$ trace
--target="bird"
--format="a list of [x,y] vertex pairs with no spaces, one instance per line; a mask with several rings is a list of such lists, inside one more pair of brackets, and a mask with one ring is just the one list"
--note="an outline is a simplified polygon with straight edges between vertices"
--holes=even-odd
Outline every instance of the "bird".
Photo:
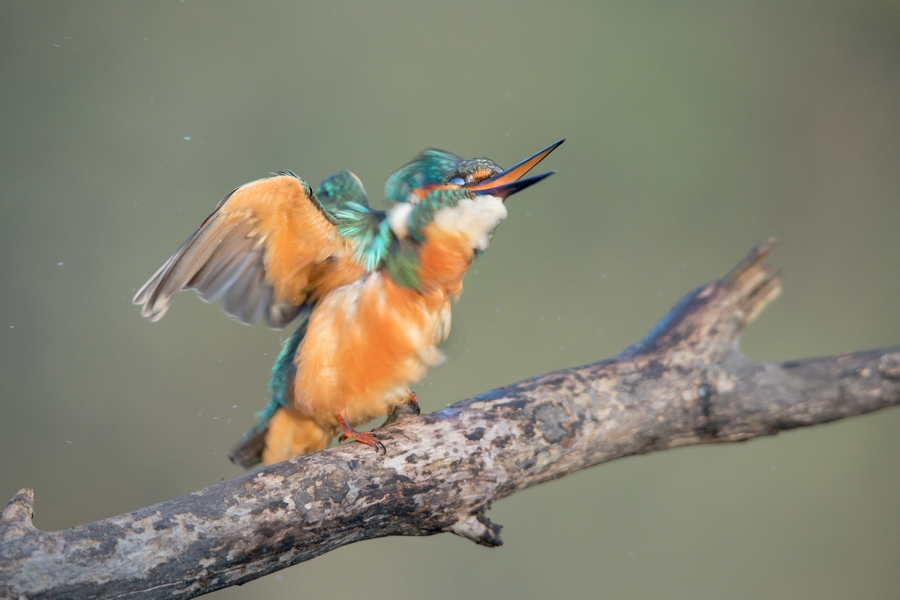
[[230,453],[231,461],[248,469],[260,462],[268,465],[326,448],[340,431],[339,442],[350,438],[386,455],[386,448],[374,432],[356,431],[358,427],[405,404],[419,414],[418,398],[408,387],[444,358],[437,345],[450,334],[451,304],[462,292],[462,281],[474,258],[484,252],[496,227],[507,215],[506,198],[550,176],[554,171],[523,179],[524,175],[566,140],[562,139],[505,171],[488,158],[465,159],[449,152],[428,148],[387,178],[384,190],[385,210],[372,209],[360,178],[346,170],[326,178],[314,191],[308,183],[289,170],[236,187],[138,291],[132,300],[152,322],[163,318],[178,291],[194,289],[205,302],[221,301],[225,313],[248,325],[260,320],[278,330],[297,320],[299,327],[283,344],[269,379],[270,400],[257,422]]

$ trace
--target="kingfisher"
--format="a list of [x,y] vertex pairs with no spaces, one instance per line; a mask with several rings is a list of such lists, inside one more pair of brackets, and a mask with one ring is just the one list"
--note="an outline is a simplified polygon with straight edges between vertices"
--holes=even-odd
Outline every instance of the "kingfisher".
[[155,322],[165,315],[177,291],[193,289],[208,303],[221,299],[223,311],[248,325],[260,319],[278,330],[297,320],[300,326],[285,342],[272,370],[269,386],[270,401],[257,422],[230,454],[231,461],[248,468],[260,462],[271,464],[325,448],[340,431],[340,440],[353,439],[386,454],[386,449],[375,433],[354,429],[405,404],[419,414],[418,398],[408,387],[444,358],[437,346],[450,334],[451,302],[460,296],[463,278],[474,258],[486,249],[495,228],[507,215],[505,199],[554,173],[522,177],[562,143],[562,139],[505,171],[488,158],[465,159],[443,150],[427,149],[388,178],[384,188],[385,210],[371,209],[360,178],[346,170],[325,179],[315,191],[293,172],[282,172],[242,185],[224,197],[212,213],[139,290],[132,301],[142,307],[142,315]]

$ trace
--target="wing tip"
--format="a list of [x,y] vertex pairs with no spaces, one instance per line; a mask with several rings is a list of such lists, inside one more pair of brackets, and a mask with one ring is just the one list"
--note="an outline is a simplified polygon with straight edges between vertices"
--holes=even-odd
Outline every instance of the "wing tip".
[[171,303],[172,296],[160,296],[158,288],[149,286],[149,281],[133,298],[132,303],[141,307],[141,316],[147,318],[152,322],[160,320],[166,313]]

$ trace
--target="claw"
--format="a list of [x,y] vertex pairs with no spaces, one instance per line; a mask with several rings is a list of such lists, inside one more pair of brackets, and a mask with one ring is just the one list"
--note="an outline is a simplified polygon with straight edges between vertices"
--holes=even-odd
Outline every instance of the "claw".
[[377,453],[379,450],[386,455],[386,447],[375,435],[369,432],[359,432],[354,430],[343,414],[336,415],[336,417],[342,429],[343,434],[339,437],[339,441],[343,441],[349,439],[372,446]]
[[416,415],[420,415],[420,407],[416,393],[409,389],[408,390],[408,401]]

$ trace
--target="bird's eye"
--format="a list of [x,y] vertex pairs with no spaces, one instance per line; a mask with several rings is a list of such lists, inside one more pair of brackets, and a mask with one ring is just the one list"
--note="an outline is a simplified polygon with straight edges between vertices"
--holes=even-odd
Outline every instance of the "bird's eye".
[[459,177],[453,177],[449,182],[450,184],[455,185],[461,186],[465,184],[465,180],[463,178]]

